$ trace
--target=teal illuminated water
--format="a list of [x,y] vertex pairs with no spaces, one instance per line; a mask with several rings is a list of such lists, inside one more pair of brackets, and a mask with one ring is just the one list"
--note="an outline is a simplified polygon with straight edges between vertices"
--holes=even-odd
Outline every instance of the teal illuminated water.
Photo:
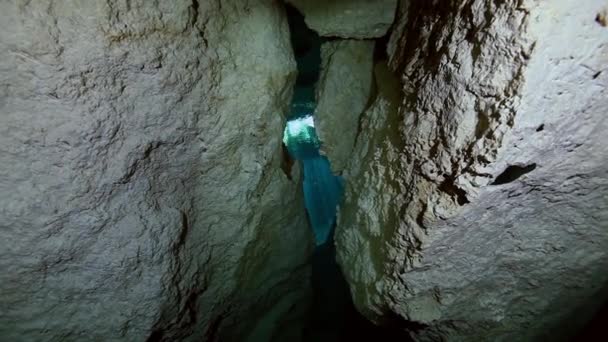
[[343,190],[343,185],[341,177],[333,175],[328,159],[318,152],[321,144],[316,133],[313,115],[315,103],[312,89],[308,87],[296,87],[291,106],[290,118],[285,129],[283,140],[293,158],[301,161],[303,172],[303,187],[305,203],[317,245],[321,245],[328,242],[336,219],[336,208],[339,203]]
[[298,66],[298,74],[283,140],[292,158],[299,160],[303,173],[303,190],[306,209],[317,245],[312,256],[312,275],[311,282],[313,293],[310,314],[304,330],[303,341],[311,342],[362,341],[408,341],[407,337],[400,335],[396,337],[385,334],[358,313],[352,302],[348,285],[335,258],[336,250],[333,241],[333,234],[336,218],[336,208],[339,204],[343,191],[343,179],[332,173],[329,161],[319,152],[323,142],[319,140],[315,128],[314,114],[316,105],[314,87],[319,77],[321,62],[320,48],[322,43],[330,38],[319,37],[315,32],[307,28],[303,16],[290,6],[286,6],[290,27],[291,41]]
[[330,240],[332,230],[336,217],[336,208],[339,203],[343,189],[342,179],[332,174],[329,162],[326,157],[321,155],[319,151],[321,144],[315,130],[314,123],[315,98],[314,87],[319,75],[319,70],[321,62],[320,49],[323,39],[307,28],[302,17],[296,14],[290,16],[291,39],[298,68],[298,75],[285,130],[283,140],[292,158],[301,161],[303,172],[303,188],[305,204],[317,245],[322,245]]

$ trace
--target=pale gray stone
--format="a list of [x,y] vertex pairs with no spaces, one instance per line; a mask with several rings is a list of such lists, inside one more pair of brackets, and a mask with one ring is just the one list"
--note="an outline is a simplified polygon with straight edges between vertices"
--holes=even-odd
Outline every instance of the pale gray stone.
[[306,225],[297,172],[291,182],[280,168],[282,131],[296,71],[290,45],[286,17],[280,5],[264,1],[126,1],[65,1],[45,2],[3,1],[0,5],[0,309],[0,339],[10,341],[108,341],[245,340],[249,335],[271,336],[303,311],[302,301],[308,294],[308,259],[313,241]]
[[[608,296],[608,173],[606,139],[608,97],[606,67],[608,36],[598,16],[606,7],[605,1],[576,2],[561,0],[552,2],[471,0],[435,6],[423,0],[402,2],[396,27],[389,44],[390,65],[400,73],[404,98],[395,121],[387,114],[365,114],[362,131],[347,170],[346,199],[340,210],[336,239],[338,256],[358,309],[376,322],[401,320],[417,340],[487,341],[565,340],[583,323]],[[363,137],[371,143],[359,143]]]
[[366,0],[287,0],[303,14],[308,27],[316,31],[322,36],[330,36],[346,38],[376,38],[385,35],[393,22],[398,0],[376,0],[372,1]]
[[318,135],[322,143],[322,152],[327,155],[331,163],[332,170],[336,173],[341,173],[350,157],[351,152],[357,136],[359,117],[366,107],[372,92],[374,42],[362,40],[337,40],[324,43],[321,47],[321,72],[316,87],[317,106],[315,112],[315,124]]

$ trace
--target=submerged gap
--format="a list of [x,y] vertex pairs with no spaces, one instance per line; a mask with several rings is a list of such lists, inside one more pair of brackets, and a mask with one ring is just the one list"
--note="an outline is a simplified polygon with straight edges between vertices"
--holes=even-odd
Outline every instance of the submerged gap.
[[[298,68],[298,75],[283,137],[283,141],[289,156],[284,156],[284,160],[299,160],[303,175],[302,183],[306,210],[310,225],[315,237],[316,246],[312,258],[312,280],[313,300],[309,317],[304,334],[304,341],[404,340],[402,333],[395,333],[395,329],[378,327],[361,315],[354,306],[348,285],[336,260],[336,253],[333,237],[336,221],[336,210],[341,200],[343,189],[343,178],[333,174],[328,159],[319,152],[322,143],[318,137],[314,126],[315,96],[315,86],[319,77],[321,61],[321,43],[333,39],[320,37],[305,25],[303,16],[294,8],[286,4],[292,44]],[[290,171],[293,162],[285,162],[284,170]]]
[[353,307],[348,286],[336,262],[333,238],[336,216],[336,208],[341,198],[343,190],[342,179],[332,173],[328,159],[320,154],[319,150],[321,145],[314,126],[315,96],[315,85],[319,77],[321,61],[320,48],[324,40],[306,26],[303,16],[293,7],[286,5],[289,22],[292,45],[298,68],[298,74],[283,139],[291,157],[300,161],[303,175],[303,185],[304,200],[310,226],[315,236],[315,248],[312,259],[312,277],[311,281],[313,294],[310,315],[305,325],[304,341],[341,341],[346,327],[346,317],[356,311]]
[[303,175],[303,190],[306,209],[315,238],[316,247],[330,242],[330,237],[336,217],[336,208],[339,203],[343,190],[343,182],[341,177],[333,175],[328,159],[319,152],[321,144],[315,130],[313,114],[316,106],[314,88],[319,76],[319,70],[321,62],[320,47],[324,39],[320,37],[305,25],[303,17],[293,8],[287,5],[287,11],[290,24],[292,45],[298,68],[298,75],[283,137],[283,141],[291,157],[300,161]]

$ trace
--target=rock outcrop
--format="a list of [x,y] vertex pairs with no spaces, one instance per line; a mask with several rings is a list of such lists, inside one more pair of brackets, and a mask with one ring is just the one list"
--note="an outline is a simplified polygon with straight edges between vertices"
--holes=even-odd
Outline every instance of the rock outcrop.
[[[547,2],[475,0],[441,4],[421,0],[401,2],[397,21],[389,43],[390,66],[401,78],[403,99],[396,114],[388,104],[384,110],[376,105],[362,116],[361,129],[350,164],[344,172],[347,180],[345,202],[340,211],[336,238],[338,257],[359,310],[375,322],[389,322],[409,329],[417,340],[566,340],[608,295],[608,200],[608,150],[605,145],[608,86],[607,64],[608,34],[600,19],[606,5],[604,1],[573,2],[564,0]],[[379,101],[394,99],[379,92]]]
[[304,15],[307,26],[319,33],[319,35],[324,36],[361,39],[366,38],[377,38],[385,35],[393,22],[397,5],[397,0],[377,0],[373,1],[363,0],[337,0],[333,1],[319,0],[287,0]]
[[9,341],[90,340],[136,341],[217,340],[298,340],[296,321],[309,290],[309,269],[306,265],[313,239],[306,225],[297,169],[289,180],[280,168],[282,131],[296,71],[289,40],[287,22],[281,6],[267,1],[190,1],[162,2],[136,1],[79,2],[63,1],[45,2],[4,1],[0,6],[0,308],[0,337]]
[[347,164],[357,136],[359,117],[366,108],[372,92],[373,78],[373,64],[374,42],[362,40],[337,40],[324,43],[321,48],[321,72],[316,87],[317,106],[315,112],[315,126],[322,144],[322,150],[327,156],[331,163],[332,170],[336,173],[340,173]]

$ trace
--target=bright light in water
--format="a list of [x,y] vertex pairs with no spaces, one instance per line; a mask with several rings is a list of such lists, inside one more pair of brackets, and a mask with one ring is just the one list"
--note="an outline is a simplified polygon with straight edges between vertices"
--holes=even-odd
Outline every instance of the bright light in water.
[[283,141],[287,147],[292,157],[299,160],[317,157],[319,153],[320,142],[316,133],[312,116],[309,115],[288,121],[284,131]]
[[336,206],[338,205],[342,191],[342,182],[340,178],[333,175],[327,158],[319,154],[320,143],[314,125],[313,115],[307,115],[288,121],[285,130],[283,140],[293,158],[301,161],[304,175],[303,184],[305,204],[308,212],[312,228],[315,234],[316,244],[321,245],[328,241],[335,221]]
[[317,138],[311,134],[314,134],[314,121],[312,116],[308,116],[300,118],[294,119],[287,122],[287,126],[284,132],[283,142],[288,145],[289,139],[298,139],[301,141],[312,141]]
[[306,125],[312,127],[314,127],[314,121],[312,116],[308,116],[300,119],[294,120],[292,121],[295,123],[300,123],[300,125]]

